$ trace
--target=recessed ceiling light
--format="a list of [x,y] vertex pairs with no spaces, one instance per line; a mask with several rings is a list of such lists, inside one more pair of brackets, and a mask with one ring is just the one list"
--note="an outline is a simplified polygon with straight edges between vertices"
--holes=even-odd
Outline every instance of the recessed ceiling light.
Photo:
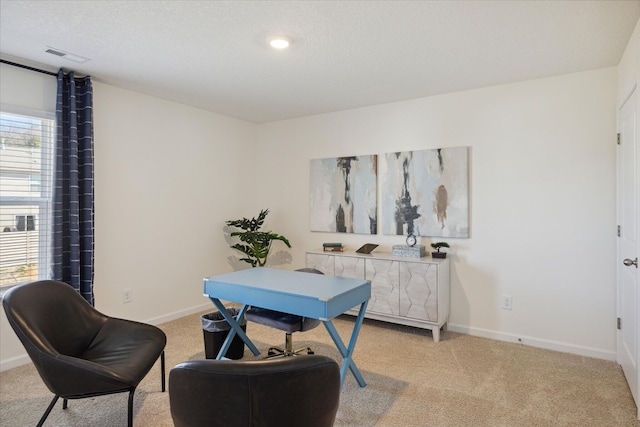
[[289,48],[293,43],[293,39],[291,37],[287,36],[272,36],[267,39],[268,42],[271,47],[278,50],[281,50]]

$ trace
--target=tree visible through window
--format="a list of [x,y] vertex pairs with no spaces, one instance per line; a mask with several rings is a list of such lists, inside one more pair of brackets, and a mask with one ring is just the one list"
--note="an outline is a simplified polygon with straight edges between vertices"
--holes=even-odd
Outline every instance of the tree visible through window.
[[0,287],[41,279],[49,277],[51,231],[50,225],[52,194],[53,142],[54,121],[47,113],[26,115],[2,111],[0,117]]

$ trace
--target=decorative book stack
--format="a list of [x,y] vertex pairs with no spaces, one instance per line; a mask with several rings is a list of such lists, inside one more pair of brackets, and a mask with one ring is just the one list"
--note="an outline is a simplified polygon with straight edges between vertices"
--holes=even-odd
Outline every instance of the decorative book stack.
[[343,252],[344,249],[341,243],[323,243],[323,250],[326,252]]
[[423,257],[427,255],[424,245],[417,245],[413,246],[403,245],[394,245],[392,249],[392,255],[395,256],[404,257],[419,258]]

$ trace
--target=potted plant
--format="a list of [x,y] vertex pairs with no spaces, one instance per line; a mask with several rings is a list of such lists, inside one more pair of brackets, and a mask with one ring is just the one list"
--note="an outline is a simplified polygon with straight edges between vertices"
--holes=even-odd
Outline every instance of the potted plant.
[[258,266],[262,267],[266,264],[273,240],[280,240],[290,249],[292,244],[284,236],[268,231],[260,231],[269,210],[265,209],[260,212],[257,218],[233,220],[226,221],[227,225],[241,229],[243,231],[234,231],[229,235],[233,237],[238,236],[242,243],[238,243],[230,247],[243,253],[247,256],[239,259],[250,264],[254,267]]
[[432,252],[432,257],[435,258],[446,258],[447,253],[445,252],[440,252],[440,248],[444,247],[448,248],[450,247],[448,243],[444,242],[435,242],[431,244],[431,247],[435,249],[436,251],[437,252]]

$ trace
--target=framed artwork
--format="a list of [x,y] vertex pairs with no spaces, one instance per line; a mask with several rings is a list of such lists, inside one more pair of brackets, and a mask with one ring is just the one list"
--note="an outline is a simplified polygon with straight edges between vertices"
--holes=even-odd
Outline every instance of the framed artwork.
[[310,225],[311,231],[366,234],[377,234],[377,155],[360,156],[314,159],[310,161]]
[[469,238],[469,208],[468,167],[469,147],[456,147],[416,151],[389,153],[381,156],[380,165],[382,207],[381,212],[382,233],[390,235],[407,235],[412,234],[421,236]]

